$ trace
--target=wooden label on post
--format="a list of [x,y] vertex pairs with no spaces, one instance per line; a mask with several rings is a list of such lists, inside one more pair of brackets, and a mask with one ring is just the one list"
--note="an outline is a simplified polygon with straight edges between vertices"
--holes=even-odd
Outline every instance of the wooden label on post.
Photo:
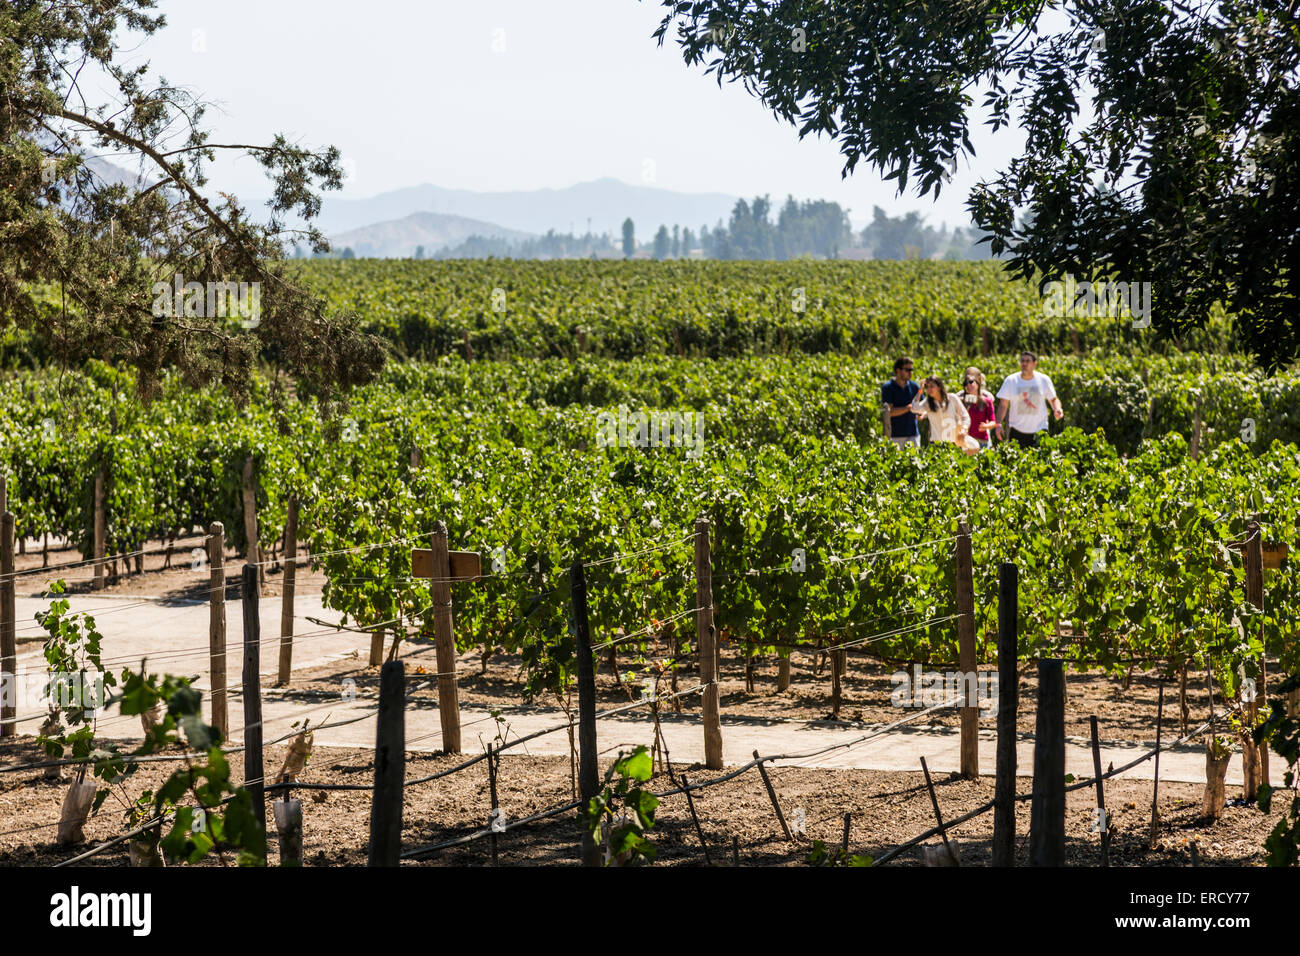
[[1288,555],[1288,545],[1284,543],[1275,543],[1263,542],[1262,547],[1262,568],[1267,569],[1281,569]]
[[[1289,546],[1285,543],[1261,542],[1262,568],[1268,570],[1282,569],[1289,552]],[[1227,545],[1230,550],[1242,552],[1245,546],[1244,542],[1232,542]]]
[[[481,577],[481,556],[479,552],[448,551],[451,580],[474,580]],[[412,549],[412,577],[430,579],[434,578],[433,565],[433,552],[428,549]]]

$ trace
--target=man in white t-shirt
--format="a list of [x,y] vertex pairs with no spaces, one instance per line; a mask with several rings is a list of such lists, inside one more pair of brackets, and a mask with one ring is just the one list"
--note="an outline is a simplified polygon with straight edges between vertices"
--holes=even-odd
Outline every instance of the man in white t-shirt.
[[1036,370],[1037,358],[1033,352],[1022,352],[1020,359],[1020,374],[1006,377],[997,395],[999,400],[998,423],[1009,427],[1009,436],[1025,448],[1036,446],[1039,434],[1048,429],[1048,408],[1052,410],[1057,421],[1063,417],[1063,411],[1050,377]]

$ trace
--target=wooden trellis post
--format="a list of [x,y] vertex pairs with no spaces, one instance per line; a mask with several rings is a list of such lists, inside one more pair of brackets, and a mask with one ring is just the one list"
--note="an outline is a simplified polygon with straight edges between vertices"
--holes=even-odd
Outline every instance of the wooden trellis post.
[[717,655],[716,634],[714,626],[711,573],[710,522],[700,517],[695,524],[695,557],[697,584],[697,636],[699,651],[700,682],[704,685],[702,706],[705,738],[705,765],[710,769],[723,769],[723,748],[720,724],[720,695],[717,680]]
[[960,772],[963,777],[974,779],[979,777],[978,752],[978,706],[972,704],[971,695],[978,687],[974,610],[973,566],[971,532],[966,516],[959,517],[956,545],[956,604],[958,615],[956,626],[959,643],[959,665],[962,676],[959,683],[967,697],[966,705],[961,708],[960,757]]
[[1062,660],[1048,659],[1038,661],[1038,688],[1029,853],[1031,866],[1063,866],[1065,861],[1065,727],[1064,723],[1065,681]]
[[262,586],[265,582],[265,568],[261,562],[258,522],[256,506],[256,493],[253,456],[249,454],[244,461],[242,473],[242,493],[244,528],[246,540],[246,562],[256,567],[258,574],[258,583],[259,595]]
[[212,725],[226,738],[229,730],[226,673],[226,625],[224,553],[225,542],[224,527],[222,522],[212,522],[207,543],[210,577],[209,603],[210,607],[210,666]]
[[1003,563],[999,569],[998,644],[998,667],[999,671],[994,823],[992,847],[992,866],[1013,866],[1015,853],[1016,728],[1018,697],[1018,569],[1013,563]]
[[[585,575],[581,559],[575,559],[570,574],[572,613],[576,647],[576,677],[579,696],[579,786],[584,808],[599,791],[598,753],[597,748],[595,702],[594,665],[590,640]],[[583,866],[600,866],[600,850],[590,829],[586,825],[583,817],[581,842]]]
[[[1243,798],[1248,801],[1254,801],[1260,782],[1267,782],[1267,745],[1260,747],[1253,740],[1252,732],[1257,723],[1259,701],[1266,693],[1266,675],[1263,668],[1267,652],[1261,656],[1261,674],[1250,700],[1246,703],[1245,710],[1248,720],[1248,728],[1242,733],[1243,759]],[[1247,524],[1243,554],[1246,577],[1245,584],[1247,601],[1262,611],[1264,603],[1263,572],[1264,568],[1262,533],[1257,514]]]
[[281,638],[278,671],[278,684],[285,687],[290,683],[292,662],[297,555],[297,529],[299,504],[296,496],[291,496],[288,501],[285,536],[285,547],[281,617]]
[[106,478],[104,466],[101,464],[96,472],[93,507],[93,536],[92,541],[94,568],[94,588],[99,591],[104,585],[106,545],[106,528],[105,495]]
[[243,568],[241,581],[243,624],[243,654],[242,689],[244,720],[244,773],[247,788],[252,798],[254,814],[265,830],[266,824],[266,808],[263,766],[263,726],[260,687],[260,635],[259,596],[257,588],[257,569],[247,565]]
[[371,811],[368,865],[372,867],[395,867],[399,865],[404,791],[405,757],[404,708],[406,692],[404,664],[401,660],[385,663],[381,670],[374,770],[374,784]]
[[437,685],[443,745],[442,750],[447,753],[461,753],[461,731],[458,699],[456,650],[454,635],[450,583],[454,581],[473,581],[481,577],[481,555],[476,552],[449,552],[446,524],[438,521],[430,537],[431,548],[427,550],[415,549],[412,553],[412,577],[430,579],[438,674]]
[[5,509],[0,516],[0,701],[0,737],[14,736],[16,729],[18,683],[16,664],[15,558],[14,553],[15,516]]

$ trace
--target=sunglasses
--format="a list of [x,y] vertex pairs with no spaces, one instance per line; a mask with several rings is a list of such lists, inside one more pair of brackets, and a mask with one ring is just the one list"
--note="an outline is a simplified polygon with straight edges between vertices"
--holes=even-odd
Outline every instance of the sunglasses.
[[905,366],[900,370],[910,373],[914,370],[912,366]]

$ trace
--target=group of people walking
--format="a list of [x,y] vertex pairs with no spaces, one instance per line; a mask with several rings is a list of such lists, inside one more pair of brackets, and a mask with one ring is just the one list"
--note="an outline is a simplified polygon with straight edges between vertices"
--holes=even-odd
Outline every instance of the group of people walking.
[[931,442],[953,442],[971,456],[990,447],[995,437],[1000,441],[1013,440],[1026,448],[1035,446],[1041,433],[1048,429],[1050,411],[1059,421],[1063,416],[1063,410],[1050,377],[1037,370],[1037,355],[1027,351],[1020,354],[1020,371],[1005,378],[996,396],[987,390],[985,375],[976,367],[967,367],[959,394],[951,394],[940,376],[928,376],[919,386],[913,379],[913,362],[904,356],[894,363],[894,377],[881,387],[887,433],[896,444],[920,446],[919,421],[924,418],[929,422]]

